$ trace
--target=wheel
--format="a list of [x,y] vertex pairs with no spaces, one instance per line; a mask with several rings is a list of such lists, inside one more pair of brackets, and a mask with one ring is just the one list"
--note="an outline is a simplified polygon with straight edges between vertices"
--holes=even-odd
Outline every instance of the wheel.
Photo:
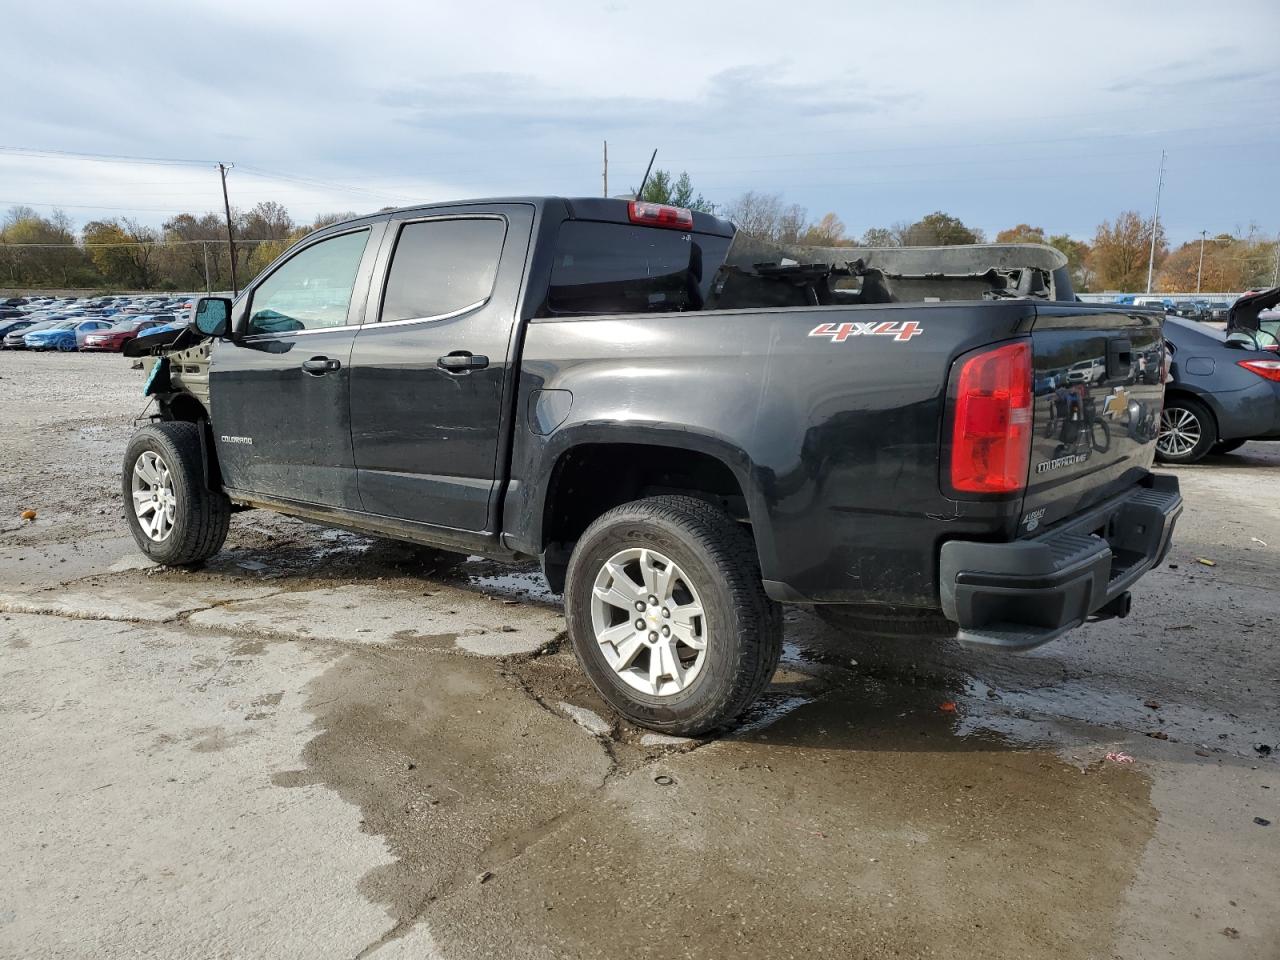
[[1227,454],[1243,446],[1247,442],[1247,439],[1233,439],[1235,440],[1221,441],[1214,445],[1211,452],[1215,454]]
[[150,424],[135,433],[126,450],[122,474],[123,495],[129,527],[140,549],[156,562],[177,566],[196,565],[214,555],[224,543],[229,526],[230,500],[222,493],[209,490],[205,479],[199,425],[185,422],[163,422]]
[[1156,443],[1156,457],[1164,462],[1190,464],[1203,458],[1215,444],[1217,439],[1216,423],[1209,409],[1201,402],[1189,397],[1178,396],[1167,400],[1161,415],[1160,430]]
[[77,349],[77,345],[74,340],[68,341],[64,340],[59,342],[59,350],[63,352],[75,352]]
[[753,541],[744,528],[718,507],[688,496],[662,496],[627,503],[603,514],[583,533],[570,556],[564,597],[570,639],[583,670],[604,699],[622,715],[640,725],[678,735],[699,735],[736,719],[757,698],[775,671],[782,648],[782,609],[765,595]]
[[908,607],[832,604],[818,604],[813,608],[815,615],[829,626],[840,632],[879,637],[944,639],[956,636],[957,625],[949,621],[939,611]]

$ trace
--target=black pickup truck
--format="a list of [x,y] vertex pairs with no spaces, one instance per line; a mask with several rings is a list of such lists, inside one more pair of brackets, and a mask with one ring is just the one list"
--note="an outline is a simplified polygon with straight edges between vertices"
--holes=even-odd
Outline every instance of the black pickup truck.
[[564,595],[569,635],[584,670],[612,706],[637,723],[676,733],[704,732],[739,716],[771,678],[781,650],[781,603],[811,605],[828,620],[862,632],[958,636],[962,643],[1022,651],[1091,619],[1127,614],[1131,584],[1165,555],[1181,504],[1176,480],[1150,473],[1166,371],[1159,311],[1076,303],[1063,256],[1048,247],[810,248],[765,244],[704,213],[628,200],[537,198],[450,203],[392,211],[331,226],[298,242],[236,299],[202,298],[191,329],[141,338],[129,351],[154,357],[146,389],[159,412],[128,444],[122,475],[127,517],[141,550],[164,564],[197,564],[221,549],[233,509],[256,507],[454,552],[504,559],[540,558],[549,584]]

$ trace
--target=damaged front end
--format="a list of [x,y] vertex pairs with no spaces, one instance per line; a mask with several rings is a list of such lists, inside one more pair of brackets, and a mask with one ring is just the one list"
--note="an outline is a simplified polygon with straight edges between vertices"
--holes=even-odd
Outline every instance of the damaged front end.
[[141,358],[147,373],[144,395],[155,398],[167,419],[195,419],[190,410],[181,409],[196,401],[205,412],[209,410],[209,362],[212,340],[197,330],[193,324],[176,330],[165,330],[137,338],[126,344],[122,352],[125,356]]

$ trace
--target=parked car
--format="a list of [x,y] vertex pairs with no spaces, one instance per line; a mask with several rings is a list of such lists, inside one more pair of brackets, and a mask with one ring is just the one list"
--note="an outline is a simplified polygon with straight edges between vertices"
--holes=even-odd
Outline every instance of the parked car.
[[1176,315],[1185,319],[1196,320],[1207,319],[1207,303],[1203,301],[1185,301],[1178,304],[1173,311]]
[[22,317],[18,318],[10,318],[0,322],[0,343],[10,333],[16,333],[24,331],[34,325],[37,321],[28,317]]
[[166,319],[158,319],[150,315],[127,316],[107,328],[87,335],[81,348],[85,351],[102,351],[119,352],[129,342],[143,332],[165,323]]
[[59,349],[73,352],[76,348],[75,328],[79,322],[74,319],[63,319],[41,329],[28,332],[24,337],[24,344],[28,350],[37,351],[54,350]]
[[[635,722],[677,734],[706,732],[742,714],[773,675],[782,647],[782,602],[815,605],[832,619],[875,631],[954,636],[972,646],[1009,650],[1036,647],[1091,619],[1128,614],[1131,585],[1166,554],[1181,504],[1176,478],[1151,475],[1155,430],[1109,428],[1105,450],[1094,448],[1080,416],[1122,398],[1155,419],[1164,385],[1135,377],[1136,356],[1161,347],[1161,312],[1076,303],[1065,256],[1038,245],[797,251],[751,239],[711,214],[628,200],[540,198],[529,201],[478,201],[389,211],[325,228],[294,245],[237,299],[201,298],[194,331],[178,331],[148,371],[159,420],[137,431],[123,454],[122,491],[128,525],[141,551],[164,564],[196,565],[221,549],[233,504],[264,508],[460,552],[505,559],[540,556],[552,590],[563,591],[570,640],[587,675],[611,706]],[[1032,391],[1055,368],[1104,356],[1102,382],[1072,385],[1067,401]],[[836,287],[856,263],[858,288]]]
[[1202,319],[1217,322],[1227,321],[1229,315],[1231,304],[1225,301],[1213,301],[1207,304],[1207,315],[1202,317]]
[[3,349],[26,349],[25,337],[30,333],[50,327],[66,318],[56,317],[38,321],[22,329],[16,329],[6,334],[1,342]]
[[1167,318],[1164,330],[1170,357],[1171,382],[1167,384],[1157,443],[1157,458],[1165,463],[1195,463],[1211,453],[1227,453],[1252,440],[1280,440],[1280,357],[1272,350],[1261,349],[1255,340],[1242,333],[1227,333],[1183,318]]

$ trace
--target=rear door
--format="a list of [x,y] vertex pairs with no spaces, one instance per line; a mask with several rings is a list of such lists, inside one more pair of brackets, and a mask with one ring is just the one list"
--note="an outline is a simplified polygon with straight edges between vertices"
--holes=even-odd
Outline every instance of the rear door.
[[489,530],[501,467],[505,401],[514,386],[516,313],[534,217],[534,205],[514,203],[432,209],[428,215],[406,215],[392,219],[376,273],[382,280],[371,292],[368,323],[358,333],[351,358],[352,442],[362,505],[365,512],[465,531]]
[[1029,533],[1113,495],[1143,477],[1153,463],[1163,391],[1161,380],[1163,345],[1161,313],[1132,309],[1125,313],[1116,308],[1047,304],[1038,306],[1033,331],[1034,396],[1033,435],[1028,486],[1019,531]]

